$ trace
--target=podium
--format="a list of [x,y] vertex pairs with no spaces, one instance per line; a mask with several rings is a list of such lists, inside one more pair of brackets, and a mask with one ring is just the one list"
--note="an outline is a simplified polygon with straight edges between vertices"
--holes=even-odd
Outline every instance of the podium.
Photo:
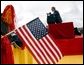
[[59,48],[63,54],[64,55],[79,55],[83,54],[83,35],[79,36],[74,35],[74,30],[73,23],[71,22],[67,22],[69,23],[65,23],[53,24],[49,24],[49,26],[47,27],[49,27],[48,31],[50,35],[51,35],[54,40],[56,44]]
[[65,39],[63,38],[69,39],[74,38],[74,30],[73,23],[71,22],[67,22],[69,23],[64,23],[54,24],[50,24],[48,25],[49,29],[48,30],[51,35],[57,39]]

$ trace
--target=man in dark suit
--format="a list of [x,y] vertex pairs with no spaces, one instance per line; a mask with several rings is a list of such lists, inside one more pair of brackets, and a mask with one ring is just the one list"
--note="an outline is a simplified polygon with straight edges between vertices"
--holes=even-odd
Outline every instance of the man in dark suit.
[[54,14],[48,13],[47,16],[47,23],[49,24],[53,24],[58,23],[56,24],[61,23],[62,23],[62,19],[59,13],[55,8],[56,7],[52,7],[51,9],[53,13]]
[[53,14],[53,20],[54,18],[55,23],[62,23],[62,19],[59,13],[55,8],[56,7],[52,7],[51,9],[53,13],[52,16]]

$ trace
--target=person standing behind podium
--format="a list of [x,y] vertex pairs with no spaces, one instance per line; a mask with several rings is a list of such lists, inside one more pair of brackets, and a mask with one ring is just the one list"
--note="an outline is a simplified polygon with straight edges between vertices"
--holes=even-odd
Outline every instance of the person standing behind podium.
[[53,13],[54,14],[48,13],[47,16],[47,23],[50,24],[55,24],[62,23],[62,19],[59,13],[55,8],[56,7],[52,7],[51,9]]
[[51,9],[53,13],[52,16],[53,14],[53,18],[55,22],[55,23],[59,24],[57,23],[62,23],[62,19],[59,12],[54,8],[56,7],[52,7]]
[[[50,24],[57,24],[62,23],[62,19],[59,13],[55,8],[56,7],[52,7],[51,9],[53,13],[54,14],[48,13],[47,14],[47,23]],[[74,29],[74,34],[77,35],[81,35],[80,30],[79,32],[77,27],[75,28]],[[46,27],[49,28],[49,26]]]

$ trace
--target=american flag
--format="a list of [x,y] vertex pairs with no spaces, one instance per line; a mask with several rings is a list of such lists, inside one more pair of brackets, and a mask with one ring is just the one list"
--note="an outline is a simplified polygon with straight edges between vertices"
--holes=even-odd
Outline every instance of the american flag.
[[62,54],[60,50],[57,46],[56,44],[50,36],[48,32],[48,31],[39,18],[37,18],[31,21],[25,25],[24,25],[21,27],[15,30],[16,33],[23,42],[25,42],[27,47],[30,51],[35,59],[38,63],[39,64],[55,64],[62,58]]

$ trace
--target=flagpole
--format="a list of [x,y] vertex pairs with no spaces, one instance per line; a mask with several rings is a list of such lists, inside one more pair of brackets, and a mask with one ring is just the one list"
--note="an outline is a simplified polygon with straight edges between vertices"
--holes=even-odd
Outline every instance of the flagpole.
[[16,30],[15,28],[14,30],[13,30],[10,32],[4,35],[1,35],[1,39],[2,38],[5,36],[10,34]]

